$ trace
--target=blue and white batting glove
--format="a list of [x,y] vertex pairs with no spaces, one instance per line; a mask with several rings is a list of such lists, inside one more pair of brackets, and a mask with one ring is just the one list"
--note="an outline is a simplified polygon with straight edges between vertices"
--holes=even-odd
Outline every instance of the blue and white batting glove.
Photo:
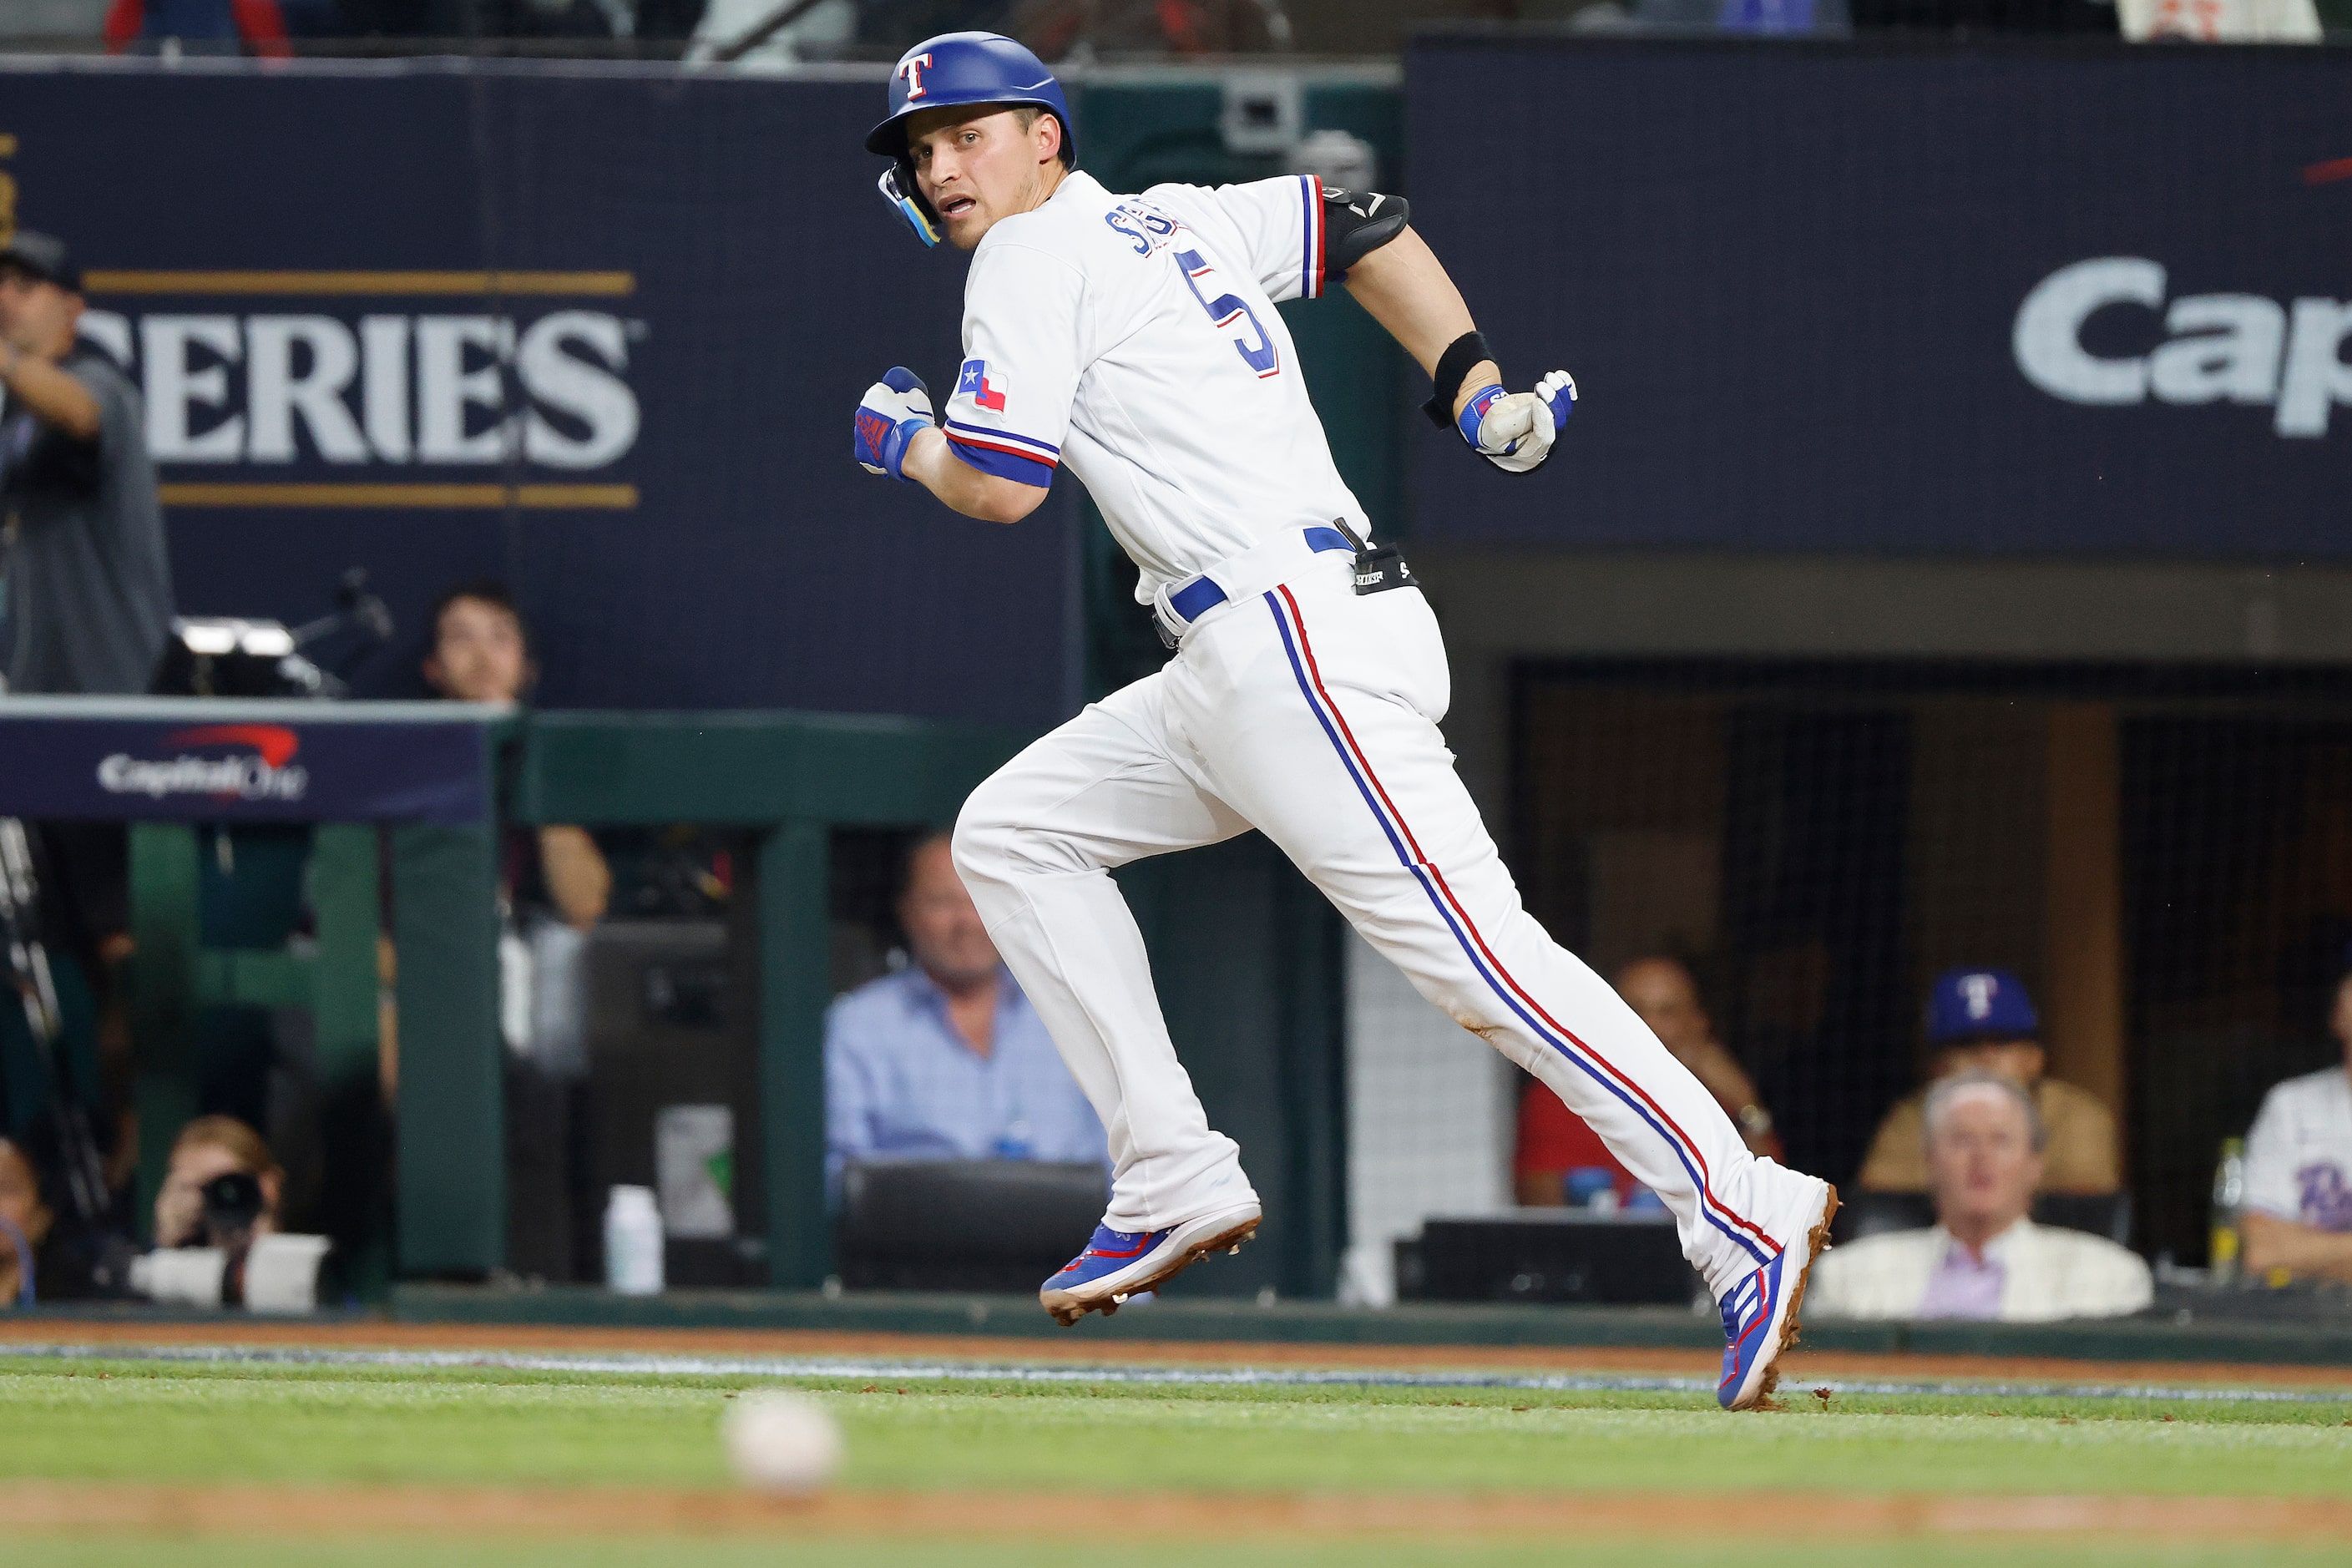
[[1528,473],[1547,460],[1556,437],[1573,409],[1578,394],[1572,377],[1563,370],[1555,370],[1542,378],[1532,392],[1508,395],[1500,384],[1489,384],[1473,395],[1457,418],[1457,427],[1472,448],[1507,473]]
[[867,472],[910,483],[901,469],[907,447],[917,433],[933,427],[936,416],[923,380],[903,367],[894,367],[865,392],[854,418],[853,457]]

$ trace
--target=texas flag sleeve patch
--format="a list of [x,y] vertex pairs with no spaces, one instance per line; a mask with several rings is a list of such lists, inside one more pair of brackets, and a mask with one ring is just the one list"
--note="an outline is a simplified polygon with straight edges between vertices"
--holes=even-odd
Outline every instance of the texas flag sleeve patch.
[[972,359],[962,363],[958,389],[960,393],[971,395],[979,407],[999,413],[1006,409],[1005,391],[1000,386],[992,386],[989,383],[986,362],[981,359]]
[[[1002,382],[992,384],[986,360],[973,357],[961,363],[955,394],[943,428],[958,457],[971,466],[995,476],[1042,488],[1049,486],[1059,461],[1059,448],[1050,442],[1007,428],[1002,423],[976,424],[956,416],[965,411],[965,398],[979,412],[1002,416],[1007,408],[1008,393]],[[1032,414],[1037,412],[1033,396]]]

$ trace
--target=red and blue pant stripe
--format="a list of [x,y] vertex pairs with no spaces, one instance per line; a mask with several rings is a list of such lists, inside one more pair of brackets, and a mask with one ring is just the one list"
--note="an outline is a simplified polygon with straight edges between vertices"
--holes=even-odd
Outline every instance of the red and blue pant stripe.
[[1703,1218],[1761,1265],[1780,1250],[1780,1245],[1752,1222],[1731,1210],[1712,1192],[1706,1161],[1691,1139],[1646,1092],[1548,1014],[1503,967],[1435,865],[1423,853],[1323,683],[1297,603],[1286,586],[1265,594],[1299,689],[1403,868],[1414,878],[1484,984],[1531,1033],[1593,1079],[1664,1141],[1697,1191]]

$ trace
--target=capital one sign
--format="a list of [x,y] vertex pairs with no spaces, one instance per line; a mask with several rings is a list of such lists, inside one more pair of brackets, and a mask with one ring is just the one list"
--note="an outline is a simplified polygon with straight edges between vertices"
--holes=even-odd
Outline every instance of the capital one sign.
[[[2352,302],[2320,297],[2280,300],[2252,293],[2221,292],[2170,296],[2164,265],[2145,258],[2110,257],[2080,261],[2051,274],[2028,292],[2014,320],[2011,348],[2020,372],[2036,388],[2064,402],[2091,405],[2236,404],[2273,407],[2273,429],[2280,438],[2312,439],[2328,436],[2334,408],[2352,403],[2352,366],[2343,356],[2352,334]],[[2162,336],[2145,353],[2099,353],[2085,344],[2085,330],[2095,315],[2111,310],[2137,316],[2139,334]]]

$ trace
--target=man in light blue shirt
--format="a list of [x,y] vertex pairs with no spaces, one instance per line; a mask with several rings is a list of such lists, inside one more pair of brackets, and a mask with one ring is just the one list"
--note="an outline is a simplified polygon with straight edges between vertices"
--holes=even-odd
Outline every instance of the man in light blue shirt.
[[880,1159],[1000,1159],[1108,1163],[1106,1133],[1027,999],[1004,967],[951,862],[949,834],[925,839],[911,853],[898,910],[913,962],[836,999],[828,1013],[826,1036],[828,1186],[837,1200],[842,1169],[848,1162]]

